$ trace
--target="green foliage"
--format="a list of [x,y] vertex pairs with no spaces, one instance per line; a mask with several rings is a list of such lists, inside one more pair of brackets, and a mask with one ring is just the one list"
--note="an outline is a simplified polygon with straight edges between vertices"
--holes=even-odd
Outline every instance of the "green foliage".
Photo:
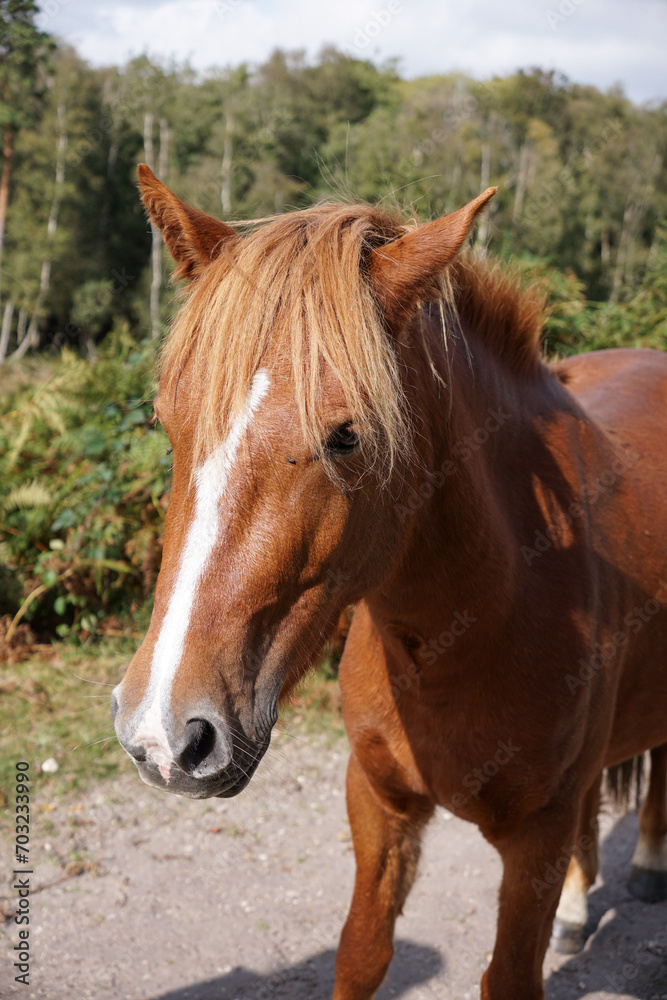
[[546,292],[549,314],[545,326],[545,347],[547,354],[564,356],[585,351],[625,347],[639,347],[667,350],[667,233],[658,229],[646,266],[641,273],[641,285],[626,303],[586,301],[584,284],[571,269],[563,273],[543,260],[525,257],[518,264],[525,280],[541,284]]
[[[610,347],[644,347],[667,350],[667,234],[661,230],[643,272],[643,282],[626,303],[602,303],[597,306],[595,326],[585,345],[585,349],[600,349]],[[574,345],[583,350],[584,345]]]
[[96,336],[108,325],[112,314],[113,294],[113,283],[107,279],[87,281],[75,291],[72,298],[71,320],[76,326],[83,328],[91,335]]
[[545,292],[548,313],[545,324],[543,341],[545,353],[548,357],[556,355],[562,356],[586,349],[586,340],[590,333],[596,312],[596,305],[586,301],[584,284],[571,269],[560,271],[543,259],[525,256],[518,261],[519,271],[524,282],[538,284]]
[[0,578],[14,580],[14,587],[0,591],[0,613],[16,614],[18,604],[38,586],[47,588],[30,607],[26,616],[35,629],[64,636],[96,633],[106,618],[129,613],[148,597],[152,589],[160,559],[162,527],[170,476],[169,441],[152,419],[153,350],[150,346],[138,347],[125,324],[120,324],[104,341],[98,361],[92,364],[65,350],[48,380],[32,390],[22,390],[0,401]]
[[24,126],[34,124],[41,111],[41,103],[45,90],[49,54],[54,46],[52,39],[46,34],[38,30],[34,22],[39,12],[38,4],[31,0],[4,0],[0,5],[0,129],[10,128],[15,131]]

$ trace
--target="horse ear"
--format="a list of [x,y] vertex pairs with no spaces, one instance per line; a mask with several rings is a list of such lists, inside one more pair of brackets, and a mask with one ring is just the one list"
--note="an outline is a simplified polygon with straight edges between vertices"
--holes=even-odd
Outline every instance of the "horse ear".
[[163,184],[158,180],[148,166],[139,163],[138,170],[139,188],[142,201],[149,218],[160,229],[163,239],[178,266],[174,278],[194,279],[220,253],[224,245],[240,238],[235,230],[218,220],[183,203]]
[[476,217],[496,192],[497,187],[491,187],[465,206],[447,216],[424,225],[373,251],[370,266],[370,279],[389,326],[394,327],[409,318],[419,298],[438,294],[437,282],[446,266],[461,248]]

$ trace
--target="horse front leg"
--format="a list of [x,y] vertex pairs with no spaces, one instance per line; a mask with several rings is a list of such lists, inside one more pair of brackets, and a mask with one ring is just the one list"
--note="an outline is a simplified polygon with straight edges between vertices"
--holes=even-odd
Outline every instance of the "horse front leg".
[[356,861],[356,879],[350,911],[342,933],[336,961],[336,975],[333,1000],[371,1000],[383,980],[392,957],[394,926],[416,875],[422,830],[434,812],[434,805],[415,795],[399,809],[381,801],[365,774],[355,754],[350,757],[347,774],[347,803]]
[[570,860],[555,917],[551,942],[551,948],[562,954],[575,954],[583,950],[587,939],[588,923],[588,892],[597,877],[599,858],[598,854],[600,790],[602,775],[600,774],[584,797],[580,812],[575,850]]
[[496,941],[491,962],[482,979],[480,1000],[544,1000],[542,967],[565,874],[576,843],[578,802],[560,802],[548,805],[538,813],[522,818],[514,831],[510,831],[500,839],[488,837],[501,854],[504,870],[500,892]]

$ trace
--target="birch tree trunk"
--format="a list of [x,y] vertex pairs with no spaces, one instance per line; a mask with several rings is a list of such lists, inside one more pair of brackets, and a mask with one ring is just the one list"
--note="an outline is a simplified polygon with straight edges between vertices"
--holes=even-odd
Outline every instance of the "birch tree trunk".
[[12,129],[7,127],[4,132],[3,155],[3,163],[2,174],[0,180],[0,293],[1,291],[2,259],[6,221],[14,146],[14,133]]
[[606,221],[601,232],[601,245],[600,250],[601,260],[606,264],[611,260],[611,250],[608,227]]
[[[155,267],[156,255],[156,246],[159,254],[161,237],[159,229],[151,219],[150,225],[152,238],[151,253],[152,273],[149,302],[151,329],[152,338],[159,336],[159,283],[156,291],[156,271]],[[153,136],[153,123],[154,117],[152,112],[147,111],[144,115],[144,159],[151,171],[155,172],[155,166]]]
[[165,118],[161,118],[159,127],[160,141],[160,149],[157,175],[160,180],[164,182],[167,174],[170,136],[170,131],[168,123]]
[[8,299],[6,303],[3,315],[2,326],[0,332],[0,366],[3,363],[7,353],[14,307],[12,300]]
[[147,111],[144,115],[144,158],[146,163],[153,172],[155,171],[153,137],[153,123],[154,117],[152,112]]
[[[480,192],[484,191],[489,187],[490,177],[491,147],[490,142],[484,141],[481,148]],[[481,248],[485,248],[488,239],[489,229],[489,220],[490,214],[488,210],[481,214],[477,234],[476,245]]]
[[512,223],[516,224],[519,220],[521,216],[529,178],[531,155],[531,151],[527,142],[524,142],[520,150],[519,163],[519,169],[512,218]]
[[26,335],[28,316],[28,312],[26,307],[20,307],[19,312],[16,337],[17,339],[17,347],[21,345]]
[[115,173],[119,149],[118,141],[114,139],[110,145],[107,160],[105,194],[99,221],[99,232],[101,236],[105,236],[108,230],[108,226],[110,214],[111,198],[111,186]]
[[232,214],[231,182],[232,183],[233,134],[234,122],[232,112],[228,108],[226,116],[225,135],[223,154],[221,165],[221,202],[223,214]]
[[634,199],[634,192],[631,192],[626,203],[621,233],[614,271],[611,293],[609,298],[609,302],[618,302],[626,273],[634,230],[642,214],[642,204]]
[[[161,248],[162,240],[160,232],[157,226],[151,221],[152,244],[151,251],[151,266],[152,272],[150,294],[150,306],[151,334],[154,339],[160,335],[160,293],[162,281],[162,257]],[[146,112],[144,116],[144,136],[145,162],[161,181],[166,179],[170,133],[168,123],[164,118],[160,119],[159,127],[160,141],[159,164],[156,172],[153,139],[153,125],[154,117],[152,112]]]
[[59,211],[63,193],[65,174],[65,155],[67,147],[67,133],[65,129],[65,105],[59,105],[57,111],[59,130],[56,152],[55,188],[47,225],[47,255],[42,262],[38,295],[27,333],[12,356],[17,359],[21,357],[32,347],[38,346],[39,341],[38,326],[49,289],[53,250],[53,242],[57,231]]

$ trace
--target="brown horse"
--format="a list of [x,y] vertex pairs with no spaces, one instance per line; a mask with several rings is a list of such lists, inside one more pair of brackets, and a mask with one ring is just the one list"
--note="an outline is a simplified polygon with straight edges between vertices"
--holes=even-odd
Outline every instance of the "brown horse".
[[357,864],[356,887],[337,957],[335,1000],[370,1000],[392,957],[393,928],[415,875],[421,834],[438,804],[477,824],[504,861],[496,945],[481,988],[486,1000],[537,1000],[543,996],[542,964],[564,882],[557,925],[562,948],[580,947],[586,921],[586,892],[596,876],[596,823],[601,772],[652,749],[652,772],[633,869],[634,891],[651,900],[666,895],[667,645],[667,356],[651,351],[619,350],[588,354],[548,367],[540,356],[541,300],[486,263],[456,257],[493,188],[444,219],[417,228],[365,204],[324,204],[248,226],[242,233],[185,205],[140,166],[141,197],[190,286],[166,346],[156,410],[174,445],[173,489],[165,529],[164,554],[149,631],[111,701],[118,737],[147,783],[190,797],[232,796],[246,785],[270,741],[279,700],[310,667],[346,605],[358,603],[339,672],[351,749],[346,790]]

